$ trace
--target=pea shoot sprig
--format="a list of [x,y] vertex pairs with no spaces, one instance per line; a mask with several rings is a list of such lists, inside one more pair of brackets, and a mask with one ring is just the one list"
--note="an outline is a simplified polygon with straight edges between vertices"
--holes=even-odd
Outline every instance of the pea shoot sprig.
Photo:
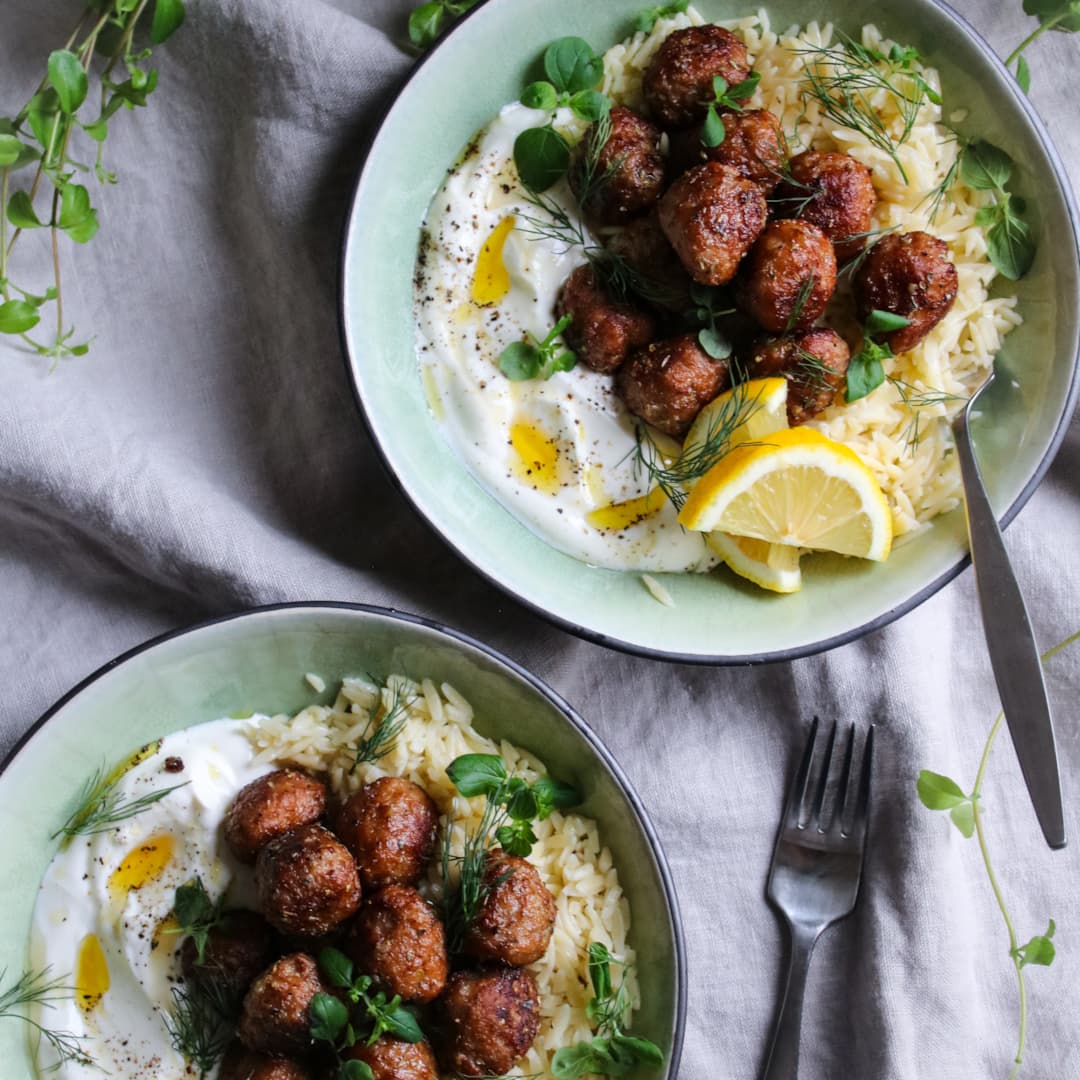
[[1025,93],[1029,93],[1031,82],[1031,71],[1025,55],[1026,50],[1044,33],[1050,30],[1070,33],[1080,31],[1080,0],[1024,0],[1023,9],[1026,14],[1034,16],[1038,19],[1038,26],[1013,51],[1005,60],[1006,67],[1016,66],[1016,80]]
[[1030,228],[1022,216],[1026,208],[1024,200],[1005,190],[1012,173],[1013,161],[1006,152],[984,140],[977,140],[965,147],[960,158],[959,177],[964,184],[975,190],[992,192],[994,201],[978,210],[975,218],[976,224],[986,229],[987,254],[998,272],[1011,280],[1017,280],[1027,273],[1034,259],[1036,247]]
[[165,929],[165,934],[191,936],[196,950],[196,966],[202,966],[205,962],[205,953],[211,931],[220,926],[225,919],[224,910],[225,894],[221,895],[216,902],[211,899],[199,875],[175,889],[173,910],[178,926]]
[[[342,1060],[341,1055],[360,1042],[370,1046],[385,1033],[410,1044],[423,1041],[424,1034],[414,1015],[402,1005],[400,996],[387,997],[384,993],[373,991],[371,977],[356,974],[352,961],[338,949],[327,947],[318,952],[318,967],[324,979],[337,990],[338,994],[320,993],[314,996],[309,1007],[310,1034],[314,1040],[328,1044],[338,1059],[337,1080],[373,1080],[372,1071],[367,1064],[357,1060]],[[363,1032],[358,1034],[357,1023]]]
[[[1030,966],[1049,966],[1055,959],[1056,951],[1053,939],[1056,931],[1055,921],[1050,918],[1045,933],[1035,935],[1022,944],[1006,904],[1003,891],[991,860],[983,817],[983,790],[991,752],[1004,720],[1004,712],[999,712],[990,729],[979,762],[972,790],[968,793],[954,780],[947,776],[927,770],[919,771],[916,787],[918,799],[930,810],[947,812],[952,823],[965,839],[976,838],[989,884],[1006,929],[1008,944],[1008,954],[1016,975],[1019,1006],[1018,1045],[1008,1080],[1015,1080],[1021,1069],[1026,1044],[1028,1021],[1028,1001],[1024,970]],[[1044,663],[1080,638],[1080,630],[1043,654],[1042,659]]]
[[722,120],[721,109],[733,112],[742,112],[744,102],[753,95],[761,79],[760,73],[752,72],[746,79],[734,85],[729,85],[725,79],[718,75],[713,77],[714,100],[710,103],[702,129],[701,142],[705,147],[714,148],[722,144],[726,137],[726,129]]
[[732,341],[722,330],[719,320],[723,317],[734,313],[736,309],[729,305],[730,295],[717,288],[694,283],[690,289],[690,296],[695,306],[692,312],[687,313],[688,320],[699,326],[697,337],[699,345],[713,360],[724,360],[731,356],[734,348]]
[[[25,1024],[50,1047],[56,1059],[53,1069],[59,1069],[65,1062],[92,1067],[96,1063],[83,1046],[86,1036],[51,1029],[34,1019],[27,1011],[34,1008],[51,1009],[56,1001],[69,1000],[76,991],[70,983],[70,977],[51,978],[49,967],[38,971],[26,971],[7,988],[0,990],[0,1020],[15,1020]],[[6,980],[6,971],[0,971],[0,986]]]
[[[139,22],[152,11],[149,38],[152,45],[162,44],[183,22],[186,11],[182,0],[90,0],[65,46],[50,53],[44,77],[32,97],[13,117],[0,117],[0,333],[17,336],[37,354],[58,361],[61,357],[85,355],[90,341],[74,342],[75,329],[65,324],[61,266],[61,238],[84,245],[97,234],[99,222],[88,188],[76,178],[91,169],[71,155],[73,135],[86,139],[97,148],[92,172],[100,184],[113,184],[118,178],[104,167],[103,153],[111,122],[119,111],[144,106],[157,85],[157,72],[146,64],[152,49],[134,45]],[[49,230],[54,281],[44,291],[17,285],[11,276],[13,251],[23,231]],[[91,96],[92,60],[103,55],[96,114],[87,117],[84,108]],[[55,304],[55,329],[47,339],[31,336],[48,304]],[[29,179],[19,183],[22,169],[37,164]]]
[[622,1076],[641,1065],[660,1067],[664,1064],[664,1053],[651,1040],[626,1033],[625,1024],[631,1005],[625,968],[617,988],[612,986],[611,965],[617,962],[604,944],[594,941],[589,947],[589,972],[594,994],[587,1007],[588,1016],[595,1026],[596,1035],[593,1039],[562,1048],[552,1057],[551,1072],[555,1080],[573,1080],[587,1074]]
[[488,754],[467,754],[456,758],[447,768],[447,774],[459,793],[466,798],[485,797],[485,805],[480,825],[465,832],[462,854],[456,856],[452,850],[453,830],[449,822],[443,833],[441,864],[443,884],[442,910],[449,952],[460,952],[465,937],[492,886],[485,878],[487,854],[496,844],[509,854],[527,858],[537,840],[532,824],[547,819],[554,810],[569,810],[580,803],[580,794],[569,786],[545,775],[531,784],[520,777],[510,776],[500,756]]
[[560,319],[542,340],[538,340],[530,333],[526,332],[525,340],[513,342],[502,351],[499,358],[499,370],[512,381],[521,381],[541,378],[548,381],[556,372],[571,371],[576,364],[576,354],[562,345],[559,338],[572,320],[572,315],[568,314]]

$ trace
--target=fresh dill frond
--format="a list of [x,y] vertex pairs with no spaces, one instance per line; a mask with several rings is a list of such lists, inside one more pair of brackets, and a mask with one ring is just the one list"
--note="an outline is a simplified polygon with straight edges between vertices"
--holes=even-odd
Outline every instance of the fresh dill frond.
[[173,1010],[165,1015],[164,1020],[173,1048],[183,1056],[188,1065],[198,1071],[200,1080],[205,1080],[224,1054],[234,1034],[238,1003],[235,995],[228,986],[215,979],[201,979],[189,985],[174,986],[171,991],[174,1003]]
[[100,766],[84,783],[77,798],[76,807],[58,830],[51,835],[50,840],[62,836],[68,839],[81,835],[86,836],[107,832],[120,823],[138,815],[174,791],[186,786],[187,782],[156,790],[131,799],[124,799],[117,788],[125,773],[107,770],[105,766]]
[[391,700],[388,707],[383,701],[383,687],[379,687],[379,700],[358,743],[352,771],[361,764],[374,762],[392,752],[400,735],[408,720],[407,710],[416,698],[407,696],[400,682],[395,682],[390,688]]
[[[45,1009],[53,1008],[53,1002],[70,999],[76,990],[69,982],[70,976],[56,978],[49,975],[50,968],[46,967],[40,971],[23,973],[12,986],[0,992],[0,1019],[18,1020],[26,1024],[51,1048],[57,1060],[47,1071],[56,1071],[64,1064],[69,1062],[86,1066],[95,1066],[95,1062],[82,1045],[86,1037],[69,1032],[50,1029],[19,1010],[27,1009],[35,1006]],[[6,977],[6,970],[0,972],[0,984]]]
[[955,395],[933,387],[919,387],[893,376],[886,376],[887,380],[896,390],[901,401],[911,413],[911,418],[904,430],[905,447],[912,453],[920,446],[922,431],[922,415],[920,410],[928,407],[943,406],[952,403],[965,403],[970,399],[961,395]]
[[928,202],[927,219],[928,224],[934,224],[941,209],[951,197],[952,189],[958,178],[964,152],[969,141],[955,131],[951,130],[940,145],[946,145],[951,142],[957,143],[956,156],[939,184],[925,195],[916,208]]
[[602,172],[598,170],[600,157],[611,136],[612,128],[610,110],[605,110],[600,117],[591,125],[588,133],[585,137],[585,147],[578,176],[579,188],[577,195],[579,203],[583,206],[599,192],[622,166],[624,161],[624,156],[609,162]]
[[806,304],[815,286],[817,279],[816,274],[810,274],[803,282],[797,295],[794,304],[786,322],[782,336],[788,336],[794,329],[801,317]]
[[798,360],[794,370],[797,374],[801,383],[809,388],[816,390],[823,390],[831,387],[831,378],[836,376],[836,372],[831,369],[818,357],[811,353],[796,342],[795,349]]
[[661,450],[643,425],[637,425],[635,432],[635,446],[631,453],[636,476],[643,469],[652,484],[659,487],[677,510],[681,510],[687,498],[687,487],[706,473],[731,450],[731,437],[761,407],[760,393],[751,397],[744,383],[739,383],[722,407],[710,414],[702,439],[687,447],[679,457],[673,461]]
[[857,254],[845,263],[838,271],[838,277],[846,274],[853,275],[862,265],[878,241],[883,237],[897,231],[899,226],[895,225],[879,229],[868,230],[864,232],[851,234],[835,241],[836,246],[860,240],[868,241]]
[[766,203],[782,211],[785,217],[799,217],[808,205],[821,193],[820,186],[797,179],[791,172],[790,161],[786,161],[780,168],[762,161],[768,172],[778,179],[779,184],[795,189],[796,194],[788,195],[778,195],[774,192],[766,197]]
[[[817,101],[826,117],[835,124],[857,131],[894,161],[905,183],[910,181],[899,158],[898,147],[907,141],[916,122],[921,108],[935,93],[911,66],[914,57],[904,50],[890,57],[848,39],[829,46],[806,46],[795,51],[805,59],[804,84],[810,97]],[[880,91],[894,99],[901,121],[901,133],[895,137],[871,100]]]

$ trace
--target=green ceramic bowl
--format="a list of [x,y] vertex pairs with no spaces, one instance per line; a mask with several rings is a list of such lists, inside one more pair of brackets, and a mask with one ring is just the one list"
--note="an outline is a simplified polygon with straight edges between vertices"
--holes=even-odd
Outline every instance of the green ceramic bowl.
[[[558,775],[584,793],[582,812],[598,820],[605,843],[611,848],[633,911],[632,941],[637,952],[643,1004],[634,1029],[664,1047],[668,1063],[663,1079],[676,1077],[682,1043],[686,994],[683,934],[671,878],[657,838],[637,795],[613,758],[581,718],[549,688],[515,663],[470,638],[421,618],[361,605],[300,604],[263,608],[159,638],[111,662],[69,693],[35,725],[0,768],[0,835],[4,836],[4,872],[0,880],[0,909],[6,913],[0,937],[0,991],[26,967],[29,925],[39,881],[57,846],[48,836],[67,815],[73,794],[99,762],[114,762],[153,738],[242,709],[292,712],[312,702],[313,692],[303,678],[308,671],[320,674],[328,684],[323,700],[330,701],[336,679],[361,671],[404,674],[450,682],[473,703],[481,733],[510,740],[536,754]],[[28,1080],[35,1076],[24,1024],[0,1022],[0,1072],[6,1080]]]
[[[446,445],[428,412],[414,357],[411,281],[420,225],[431,196],[464,146],[504,103],[517,99],[531,65],[549,40],[576,33],[602,49],[626,35],[641,1],[489,0],[458,25],[416,70],[384,120],[362,171],[345,233],[341,287],[341,318],[348,362],[362,413],[389,470],[408,499],[450,546],[491,581],[551,620],[589,639],[643,654],[689,662],[734,663],[797,657],[843,643],[896,618],[929,597],[967,565],[966,533],[962,510],[952,512],[880,565],[816,556],[801,593],[783,598],[766,594],[724,570],[708,575],[659,575],[677,604],[672,610],[651,599],[638,574],[596,569],[556,551],[522,525],[481,487]],[[949,8],[932,0],[850,0],[811,11],[797,0],[778,0],[768,5],[773,26],[834,17],[840,29],[854,34],[867,21],[917,49],[941,71],[948,109],[968,109],[963,128],[1005,148],[1017,164],[1013,184],[1033,209],[1039,254],[1031,273],[1016,287],[1025,324],[1010,336],[998,362],[1010,376],[999,380],[973,433],[990,496],[1003,521],[1011,520],[1038,484],[1063,438],[1076,394],[1078,280],[1077,215],[1063,170],[1040,119],[987,43]],[[753,11],[757,5],[726,0],[694,0],[706,17],[729,18]]]

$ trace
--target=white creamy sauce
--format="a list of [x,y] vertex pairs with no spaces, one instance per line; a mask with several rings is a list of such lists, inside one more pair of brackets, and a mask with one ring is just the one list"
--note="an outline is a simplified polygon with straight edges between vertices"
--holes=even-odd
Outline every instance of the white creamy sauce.
[[[584,259],[580,248],[567,249],[559,240],[530,237],[524,217],[545,218],[545,214],[527,201],[512,163],[513,141],[522,130],[542,124],[547,114],[516,104],[505,107],[451,171],[430,206],[416,277],[417,343],[421,375],[432,413],[445,437],[478,481],[527,527],[555,547],[593,565],[623,570],[660,571],[706,570],[717,562],[700,536],[680,529],[673,506],[657,493],[650,498],[647,472],[633,468],[634,426],[628,412],[615,395],[613,376],[596,373],[580,364],[547,380],[511,381],[498,370],[499,353],[527,332],[540,341],[554,325],[556,297],[564,280]],[[577,223],[577,205],[564,180],[547,193]],[[577,122],[562,109],[555,124],[569,127]]]
[[[213,900],[229,890],[229,905],[249,906],[253,888],[250,868],[241,867],[227,850],[220,830],[224,815],[239,789],[274,766],[252,764],[253,751],[245,732],[255,720],[224,720],[197,726],[164,738],[154,752],[129,770],[118,783],[117,792],[123,802],[178,784],[186,784],[135,816],[101,835],[76,837],[54,857],[42,881],[35,908],[31,938],[31,966],[36,970],[48,965],[53,975],[72,973],[71,983],[80,989],[73,1000],[59,1001],[36,1018],[51,1029],[86,1037],[84,1047],[98,1064],[96,1069],[68,1062],[48,1075],[70,1080],[123,1076],[127,1080],[180,1080],[191,1075],[171,1042],[164,1017],[173,1007],[172,988],[178,981],[180,935],[167,933],[177,887],[199,875]],[[57,1063],[43,1042],[38,1063],[42,1076]],[[174,756],[184,764],[181,772],[166,772],[165,761]]]

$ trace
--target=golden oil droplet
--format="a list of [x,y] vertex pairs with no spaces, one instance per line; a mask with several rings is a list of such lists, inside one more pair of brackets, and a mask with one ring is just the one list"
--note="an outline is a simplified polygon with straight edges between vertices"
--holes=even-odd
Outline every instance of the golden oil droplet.
[[556,440],[548,436],[531,424],[518,422],[512,425],[510,431],[510,440],[517,457],[513,470],[524,482],[542,492],[554,494],[560,486],[559,467],[559,448]]
[[481,306],[487,306],[498,303],[510,290],[510,276],[503,259],[503,251],[506,240],[514,225],[514,216],[510,215],[498,224],[492,232],[483,246],[477,258],[471,292],[472,301]]
[[665,497],[660,489],[656,488],[644,495],[629,500],[600,507],[587,514],[586,519],[591,526],[599,530],[621,531],[655,514],[662,507]]
[[80,1008],[87,1013],[93,1010],[109,988],[110,980],[106,959],[98,938],[93,934],[88,934],[82,939],[78,951],[75,972],[75,995]]
[[122,900],[131,890],[138,889],[159,877],[171,860],[174,852],[174,841],[171,836],[163,835],[150,838],[129,853],[109,878],[109,890],[115,899]]

